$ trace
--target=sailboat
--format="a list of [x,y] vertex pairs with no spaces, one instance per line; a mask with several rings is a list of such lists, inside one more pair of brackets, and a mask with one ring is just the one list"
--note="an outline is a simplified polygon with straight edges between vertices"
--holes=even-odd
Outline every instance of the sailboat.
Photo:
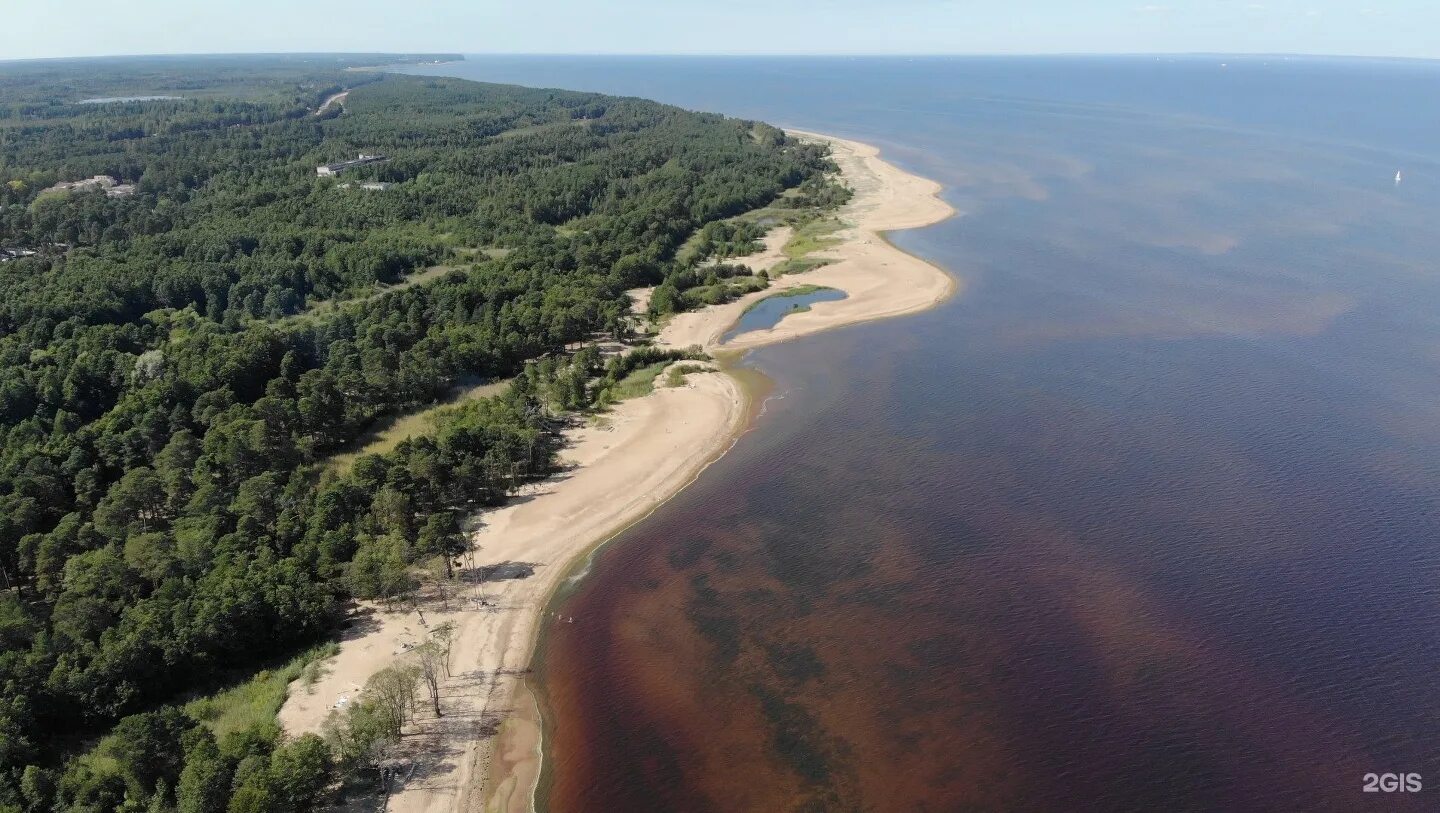
[[1394,182],[1396,186],[1400,185],[1403,179],[1401,171],[1397,171]]

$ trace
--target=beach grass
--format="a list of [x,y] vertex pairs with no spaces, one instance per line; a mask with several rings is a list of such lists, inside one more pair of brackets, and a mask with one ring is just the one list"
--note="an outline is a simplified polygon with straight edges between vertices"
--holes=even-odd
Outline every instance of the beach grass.
[[347,472],[359,458],[369,454],[385,454],[393,450],[406,439],[426,434],[433,428],[435,417],[442,411],[461,403],[480,398],[498,395],[510,384],[509,380],[473,384],[459,389],[449,397],[442,401],[412,412],[381,419],[370,430],[350,444],[346,449],[331,456],[328,463],[333,469],[341,473]]
[[611,388],[611,395],[615,401],[621,401],[646,395],[653,391],[656,379],[672,362],[667,360],[637,368]]
[[786,258],[769,271],[769,276],[773,279],[789,274],[805,273],[832,263],[833,259],[810,256],[815,253],[838,246],[844,241],[833,235],[845,226],[839,219],[824,217],[813,217],[801,220],[794,224],[794,233],[781,250]]
[[287,688],[290,683],[307,675],[311,676],[311,684],[319,675],[319,670],[325,660],[338,654],[339,646],[332,642],[310,649],[276,669],[261,671],[247,681],[207,696],[190,701],[183,707],[189,716],[210,728],[218,738],[231,732],[246,730],[256,725],[273,724],[287,696]]
[[666,376],[666,387],[676,387],[683,386],[685,382],[685,376],[691,373],[704,372],[710,368],[696,364],[677,364],[672,366]]
[[[296,656],[277,668],[262,670],[245,681],[191,700],[184,705],[183,710],[187,716],[210,729],[218,739],[233,732],[249,730],[257,726],[278,727],[277,716],[286,699],[289,683],[310,675],[312,682],[318,678],[324,661],[338,654],[340,645],[330,642],[313,648]],[[103,737],[87,752],[76,758],[96,775],[115,775],[121,768],[113,754],[118,745],[114,735]]]
[[[790,260],[802,259],[811,253],[839,245],[843,241],[831,236],[845,225],[837,219],[825,216],[817,210],[792,208],[773,204],[728,218],[726,222],[747,222],[764,224],[768,229],[784,226],[792,227],[795,233],[782,250]],[[685,260],[694,256],[701,238],[697,230],[677,251],[677,259]],[[788,190],[781,198],[792,198],[797,194],[796,190]],[[810,270],[818,265],[802,269]]]
[[783,252],[789,259],[794,260],[805,258],[816,252],[838,246],[842,241],[833,234],[843,228],[843,223],[834,218],[822,217],[815,218],[796,226],[795,233],[783,248]]
[[808,272],[833,263],[833,259],[812,257],[802,257],[793,259],[787,259],[776,265],[770,272],[771,278],[776,278],[790,274],[799,274]]

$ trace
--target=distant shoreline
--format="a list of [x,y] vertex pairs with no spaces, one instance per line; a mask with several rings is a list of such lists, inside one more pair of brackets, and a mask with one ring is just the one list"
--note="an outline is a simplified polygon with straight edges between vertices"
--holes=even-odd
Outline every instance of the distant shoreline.
[[445,58],[431,61],[398,61],[386,64],[367,66],[348,66],[344,70],[351,72],[383,72],[392,71],[398,68],[432,67],[459,64],[466,61],[465,55],[453,54],[439,55]]
[[[570,468],[563,476],[526,487],[515,501],[485,514],[471,539],[485,562],[523,564],[531,575],[461,589],[445,611],[427,606],[428,626],[448,621],[458,627],[452,658],[457,665],[444,721],[425,721],[414,736],[417,757],[436,781],[412,781],[389,799],[391,813],[497,812],[524,813],[533,810],[544,764],[542,713],[528,674],[547,620],[555,614],[565,587],[574,583],[596,551],[675,496],[729,450],[752,421],[755,401],[738,376],[723,368],[690,375],[678,386],[658,386],[653,393],[620,403],[590,425],[568,431],[563,458]],[[955,279],[942,270],[889,244],[883,232],[929,225],[955,214],[938,196],[939,185],[887,164],[872,145],[797,131],[802,138],[830,142],[843,177],[856,194],[840,212],[840,243],[817,253],[832,262],[809,272],[781,276],[770,287],[722,305],[675,315],[655,342],[668,347],[699,345],[719,359],[736,359],[745,351],[845,325],[929,309],[959,290]],[[376,613],[377,622],[345,641],[325,676],[310,688],[293,686],[279,719],[291,735],[317,729],[335,703],[353,695],[373,672],[390,664],[405,640],[425,634],[413,612]],[[847,299],[815,303],[808,311],[788,315],[771,329],[743,333],[727,342],[721,338],[752,303],[803,284],[844,290]],[[760,254],[732,260],[766,272],[782,261],[786,229],[771,234]],[[648,292],[635,292],[639,310]]]

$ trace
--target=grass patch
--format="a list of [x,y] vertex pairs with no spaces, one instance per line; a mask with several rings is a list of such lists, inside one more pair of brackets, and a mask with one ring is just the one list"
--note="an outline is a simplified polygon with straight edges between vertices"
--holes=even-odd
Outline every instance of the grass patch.
[[509,380],[473,384],[460,388],[444,400],[413,412],[381,419],[367,432],[348,445],[346,449],[331,456],[328,464],[341,473],[347,472],[361,456],[371,454],[385,454],[393,450],[406,439],[426,434],[433,429],[434,419],[438,413],[458,404],[472,400],[501,394],[509,384]]
[[[183,708],[187,716],[210,729],[218,739],[232,732],[247,730],[258,725],[273,726],[287,696],[287,687],[293,680],[307,678],[307,688],[320,678],[324,661],[338,654],[339,644],[330,642],[311,649],[295,657],[278,668],[261,670],[247,681],[189,701]],[[113,776],[119,772],[119,763],[112,755],[118,746],[112,734],[101,738],[86,752],[76,757],[76,761],[100,776]]]
[[731,281],[729,293],[732,299],[740,297],[756,291],[764,290],[769,287],[768,274],[767,277],[741,277],[735,278]]
[[[800,273],[828,264],[829,260],[810,258],[813,253],[837,246],[844,241],[832,236],[846,225],[837,218],[828,216],[822,210],[789,208],[783,205],[771,204],[724,220],[719,222],[759,224],[768,232],[778,227],[790,226],[795,232],[781,249],[787,259],[769,273],[773,277],[786,273]],[[693,259],[700,249],[702,231],[696,230],[677,251],[676,258],[683,263]],[[801,194],[798,189],[791,189],[782,194],[781,199],[793,199]],[[729,259],[732,255],[724,255],[716,259]]]
[[828,258],[803,257],[794,259],[787,259],[776,265],[769,273],[772,279],[791,274],[798,274],[808,272],[830,264],[835,261]]
[[840,244],[841,240],[832,235],[844,226],[837,218],[816,218],[796,226],[794,234],[782,249],[787,258],[794,260],[802,259],[815,252],[831,248]]
[[683,386],[685,382],[685,376],[691,373],[706,372],[709,368],[696,364],[678,364],[670,368],[666,376],[666,387],[676,387]]
[[844,242],[833,235],[845,226],[842,222],[834,218],[810,216],[797,217],[793,215],[787,221],[795,230],[791,238],[781,249],[786,258],[768,271],[768,276],[773,279],[789,274],[805,273],[832,263],[833,259],[810,255],[834,247]]
[[408,275],[400,281],[383,289],[379,294],[400,290],[428,283],[439,279],[453,271],[467,271],[463,266],[447,265],[436,265],[419,272]]
[[614,385],[611,389],[612,398],[616,401],[621,401],[646,395],[653,391],[655,379],[673,362],[667,360],[655,363],[636,369]]
[[[466,271],[466,266],[448,265],[436,265],[408,275],[394,284],[379,284],[366,288],[351,290],[332,298],[312,301],[297,313],[283,317],[279,321],[296,321],[325,315],[336,311],[343,307],[352,306],[374,300],[386,294],[437,281],[453,271]],[[509,253],[510,249],[483,249],[487,257],[501,258]],[[504,252],[497,256],[491,252]]]
[[333,642],[319,646],[301,654],[279,668],[272,670],[262,670],[248,681],[211,695],[195,699],[185,705],[184,710],[189,716],[210,728],[217,738],[231,732],[244,730],[256,725],[273,723],[286,698],[288,684],[303,677],[308,680],[307,687],[320,678],[324,661],[338,654],[339,646]]

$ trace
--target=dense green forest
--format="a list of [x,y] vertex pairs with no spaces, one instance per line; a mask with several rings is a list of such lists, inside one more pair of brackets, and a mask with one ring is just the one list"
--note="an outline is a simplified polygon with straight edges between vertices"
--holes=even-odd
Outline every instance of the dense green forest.
[[[633,368],[669,357],[645,351],[604,364],[594,349],[565,353],[600,334],[626,333],[629,287],[661,284],[663,311],[715,299],[748,270],[704,261],[741,252],[759,233],[719,222],[762,206],[814,207],[831,199],[826,152],[767,126],[630,99],[348,70],[386,59],[361,57],[174,58],[0,64],[0,686],[0,811],[280,811],[309,809],[342,770],[365,757],[349,735],[284,742],[272,724],[218,736],[179,707],[189,697],[289,657],[331,634],[348,599],[403,592],[413,562],[457,551],[461,519],[554,467],[558,414],[598,402]],[[437,402],[464,379],[515,377],[509,393],[446,411],[434,432],[338,472],[324,461],[383,417]],[[317,177],[316,167],[366,153],[387,158],[333,177]],[[108,175],[125,191],[55,185]],[[164,95],[175,99],[82,103],[89,97]],[[385,287],[436,266],[422,285]],[[324,98],[349,89],[345,102],[318,112]]]

